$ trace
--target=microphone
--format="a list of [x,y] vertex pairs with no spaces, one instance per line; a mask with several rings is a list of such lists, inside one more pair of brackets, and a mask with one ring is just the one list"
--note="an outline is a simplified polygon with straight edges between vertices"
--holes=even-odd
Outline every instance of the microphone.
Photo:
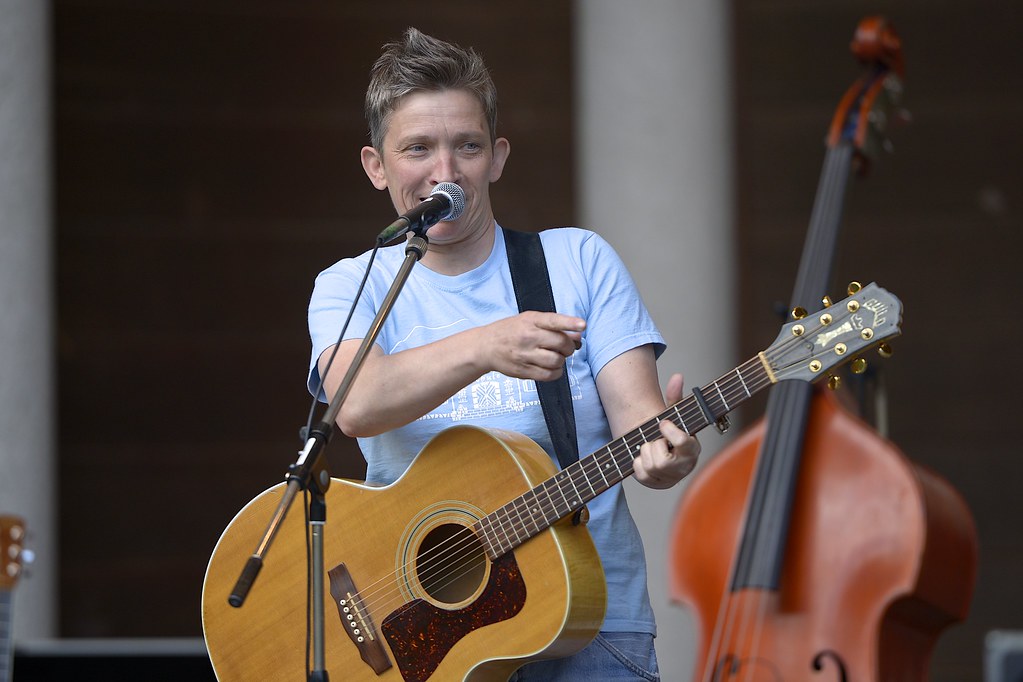
[[427,229],[438,222],[457,219],[463,211],[465,206],[465,200],[464,193],[461,187],[454,183],[442,182],[435,187],[428,198],[411,210],[402,215],[378,235],[377,240],[378,244],[385,244],[411,230]]

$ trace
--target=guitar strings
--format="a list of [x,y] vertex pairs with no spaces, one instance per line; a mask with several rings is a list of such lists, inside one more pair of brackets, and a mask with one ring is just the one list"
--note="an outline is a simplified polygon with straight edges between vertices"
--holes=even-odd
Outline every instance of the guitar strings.
[[[420,579],[421,584],[427,584],[436,579],[438,571],[448,570],[447,582],[441,584],[446,585],[478,567],[480,562],[465,563],[480,555],[475,552],[465,553],[466,548],[471,549],[475,546],[479,546],[477,535],[466,528],[466,532],[458,534],[447,541],[430,550],[419,557],[419,565],[424,575]],[[632,473],[632,468],[631,464],[633,459],[630,453],[640,444],[650,439],[645,431],[650,430],[652,437],[659,437],[658,419],[645,424],[632,433],[639,436],[639,442],[629,437],[621,439],[626,446],[623,452],[620,448],[619,452],[629,455],[623,462],[619,462],[616,457],[615,463],[623,479]],[[749,396],[771,382],[762,378],[753,382],[754,390],[749,390],[748,385],[743,382],[743,388],[741,394],[734,381],[729,381],[728,392],[732,402],[736,402],[736,397],[741,398],[743,393]],[[378,591],[362,592],[363,601],[368,608],[376,608],[376,603],[380,598],[393,596],[395,591],[383,596]],[[592,456],[583,461],[583,473],[586,481],[592,492],[597,492],[589,482],[592,475],[593,465],[597,465],[597,470],[599,474],[599,466]],[[518,513],[518,528],[515,519],[507,514],[507,518],[511,523],[511,531],[515,533],[518,540],[519,532],[526,529],[526,524]],[[702,413],[690,405],[691,410],[687,420],[693,424]],[[548,510],[556,512],[557,508],[550,499],[548,494],[548,500],[546,504],[542,503],[542,510]],[[502,520],[501,525],[501,532],[508,536],[508,530]],[[453,571],[449,564],[452,563],[452,554],[458,563]],[[575,488],[578,477],[573,474],[569,477]],[[668,410],[673,409],[677,412],[681,403],[678,403]],[[722,399],[728,407],[728,400],[722,392]],[[609,485],[600,485],[601,492],[609,487]],[[408,569],[411,565],[410,562],[401,568]],[[591,473],[586,473],[585,467],[591,468]],[[512,506],[516,512],[521,512],[520,508]],[[685,422],[687,416],[682,414],[681,419]],[[370,603],[371,597],[375,603]],[[601,479],[605,477],[600,473]],[[457,569],[464,566],[461,571]]]
[[[406,574],[418,563],[419,569],[419,583],[428,591],[440,591],[468,573],[485,564],[486,556],[480,535],[468,526],[450,537],[354,595],[360,607],[372,611],[378,610],[383,600],[401,598],[401,586],[391,579],[400,574]],[[605,446],[620,474],[620,481],[632,474],[633,453],[643,443],[660,437],[658,423],[673,411],[682,422],[681,427],[691,434],[686,424],[695,424],[705,417],[691,396],[667,408],[665,413],[635,429],[618,440],[625,448]],[[553,479],[549,479],[499,509],[500,531],[506,539],[510,536],[504,520],[509,522],[516,541],[494,557],[502,555],[524,541],[520,532],[525,532],[525,540],[539,532],[535,514],[527,513],[526,519],[533,519],[534,531],[530,534],[520,501],[531,493],[540,503],[539,511],[543,514],[545,527],[551,526],[546,511],[552,511],[559,520],[572,513],[573,508],[561,515],[548,490],[546,503],[535,494]],[[706,395],[708,404],[719,403],[728,411],[772,382],[766,371],[758,372],[757,377],[747,383],[742,374],[742,369],[760,366],[759,357],[750,360],[713,383],[717,392]],[[595,453],[565,470],[568,474],[567,479],[578,493],[578,482],[584,481],[594,497],[611,487],[602,471],[599,456]],[[764,352],[765,357],[785,354],[780,352],[802,342],[796,337],[791,337]],[[594,472],[604,481],[593,486]],[[480,525],[481,519],[477,523],[485,540],[486,534]],[[679,413],[680,405],[687,411],[684,415]],[[484,519],[493,517],[498,512],[491,512]],[[618,461],[621,454],[629,455],[622,461]]]
[[[448,578],[446,583],[442,582],[441,586],[446,585],[478,567],[481,562],[477,561],[472,561],[473,557],[478,557],[480,553],[472,551],[465,553],[466,548],[472,549],[479,546],[477,535],[466,528],[466,532],[454,536],[446,542],[440,544],[420,557],[420,564],[424,574],[419,581],[425,586],[436,578],[436,571],[448,570]],[[659,431],[656,427],[656,420],[634,432],[640,436],[641,442],[648,440],[645,429],[650,428],[655,435]],[[626,465],[624,473],[621,470],[621,466],[616,460],[616,464],[623,478],[631,474],[631,454],[625,461]],[[764,384],[762,379],[760,383],[754,381],[755,391],[750,391],[743,381],[743,390],[748,396],[761,389]],[[508,517],[512,524],[512,529],[518,537],[519,530],[525,530],[525,523],[521,518],[521,514],[517,514],[521,524],[517,529],[514,524],[515,520]],[[368,594],[364,601],[370,608],[376,607],[369,604],[368,597],[380,598],[378,593],[374,592]],[[457,563],[452,571],[450,556],[456,552],[462,552],[456,556]],[[730,386],[729,394],[734,402],[736,396],[742,396]],[[627,444],[627,452],[631,452],[633,446],[627,438],[622,440]],[[584,461],[584,467],[594,463],[592,456]],[[596,493],[589,481],[589,475],[584,472],[592,492]],[[698,413],[689,414],[691,423]],[[435,567],[437,568],[429,575],[424,575]],[[501,522],[502,532],[508,533]],[[726,402],[727,409],[727,400],[722,393],[722,401]],[[602,485],[601,492],[609,486]],[[741,382],[741,372],[737,372]],[[672,407],[677,411],[678,404]],[[404,568],[408,568],[412,564],[407,564]],[[431,557],[431,553],[437,555]]]
[[[438,590],[479,567],[482,561],[472,561],[482,553],[474,550],[481,547],[478,536],[467,528],[464,533],[459,533],[418,557],[421,573],[420,582],[425,587],[437,579],[441,581],[432,588]],[[632,473],[632,453],[641,443],[660,436],[656,418],[632,432],[631,436],[619,440],[626,446],[618,449],[618,455],[628,455],[621,462],[608,445],[622,480]],[[593,457],[587,457],[582,463],[583,478],[594,495],[610,487],[600,469],[600,463]],[[743,387],[740,391],[733,380],[728,381],[728,392],[722,391],[721,400],[726,402],[726,407],[744,394],[749,396],[771,382],[766,378],[751,382],[754,388],[750,390],[739,374]],[[527,529],[526,522],[522,518],[520,505],[512,505],[516,518],[506,511],[505,517],[511,525],[510,530],[502,520],[499,529],[506,537],[513,533],[520,540],[520,532]],[[379,590],[361,590],[360,595],[363,603],[367,608],[376,609],[381,598],[393,597],[397,590],[381,595]],[[690,405],[689,414],[680,416],[683,422],[695,423],[702,414],[697,407]],[[546,520],[548,511],[559,513],[548,492],[548,502],[541,502],[541,510]],[[604,482],[595,489],[589,481],[593,478],[594,470]],[[578,491],[579,478],[575,472],[570,472],[569,480]],[[678,412],[681,401],[668,410]],[[401,568],[408,569],[411,565],[411,561]]]

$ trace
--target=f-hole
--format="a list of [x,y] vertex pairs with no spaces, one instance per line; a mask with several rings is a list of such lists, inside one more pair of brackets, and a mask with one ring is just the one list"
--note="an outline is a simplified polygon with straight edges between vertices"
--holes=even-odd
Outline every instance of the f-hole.
[[475,534],[467,527],[450,523],[437,526],[426,535],[418,549],[416,557],[417,578],[424,591],[437,602],[451,605],[463,603],[477,594],[486,577],[487,561],[483,546]]

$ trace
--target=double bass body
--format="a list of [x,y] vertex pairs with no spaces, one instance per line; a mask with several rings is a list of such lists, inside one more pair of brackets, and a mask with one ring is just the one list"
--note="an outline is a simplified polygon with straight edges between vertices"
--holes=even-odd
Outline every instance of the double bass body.
[[977,548],[972,518],[961,496],[943,479],[908,460],[897,448],[843,408],[833,393],[817,390],[812,401],[778,590],[747,586],[735,591],[729,583],[743,530],[747,498],[766,424],[762,420],[707,464],[691,484],[676,515],[671,552],[673,598],[691,607],[700,633],[695,680],[722,682],[729,680],[793,682],[799,680],[924,681],[931,652],[940,630],[966,617],[974,583]]

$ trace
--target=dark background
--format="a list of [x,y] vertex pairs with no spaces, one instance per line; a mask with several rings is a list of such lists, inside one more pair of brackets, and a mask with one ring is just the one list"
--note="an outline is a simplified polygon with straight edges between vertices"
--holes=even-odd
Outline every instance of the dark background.
[[[367,183],[356,152],[367,141],[361,106],[369,67],[382,45],[409,26],[482,50],[501,92],[500,131],[514,142],[515,154],[493,197],[499,214],[508,225],[554,225],[574,223],[572,3],[378,2],[219,0],[56,0],[53,4],[56,241],[59,340],[60,634],[67,637],[200,636],[199,596],[208,555],[232,516],[257,493],[280,480],[296,452],[310,402],[303,383],[309,357],[304,311],[315,273],[338,258],[364,251],[392,212],[388,199]],[[732,5],[742,358],[770,343],[778,324],[773,307],[791,292],[824,153],[824,135],[840,96],[860,72],[848,48],[854,26],[869,13],[890,16],[905,46],[907,126],[893,132],[895,148],[851,187],[836,272],[837,280],[878,281],[901,297],[907,311],[895,358],[885,363],[892,439],[910,458],[937,471],[960,489],[976,520],[982,556],[971,616],[942,636],[933,661],[933,680],[979,679],[984,635],[993,628],[1023,628],[1019,491],[1023,476],[1014,394],[1022,375],[1012,355],[1023,339],[1016,298],[1023,105],[1023,57],[1018,45],[1023,9],[1003,0],[881,3],[735,0]],[[332,474],[357,477],[362,468],[351,444],[340,437],[330,447]]]

